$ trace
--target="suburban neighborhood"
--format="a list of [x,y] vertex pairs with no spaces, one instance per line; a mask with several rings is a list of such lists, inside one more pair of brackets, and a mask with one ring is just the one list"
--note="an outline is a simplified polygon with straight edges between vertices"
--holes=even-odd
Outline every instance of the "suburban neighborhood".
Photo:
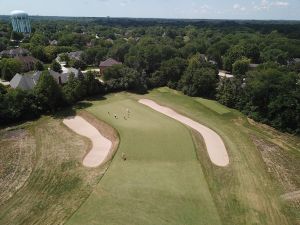
[[242,1],[192,0],[178,1],[114,0],[56,1],[23,0],[1,2],[0,13],[0,225],[300,225],[300,2],[293,0],[264,0]]

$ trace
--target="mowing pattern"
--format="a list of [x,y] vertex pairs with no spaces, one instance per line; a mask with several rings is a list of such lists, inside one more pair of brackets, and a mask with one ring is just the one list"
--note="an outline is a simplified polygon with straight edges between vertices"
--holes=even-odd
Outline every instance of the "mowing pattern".
[[215,165],[223,167],[223,166],[227,166],[229,163],[229,159],[226,148],[220,136],[212,130],[186,117],[179,114],[170,108],[164,107],[151,100],[145,99],[140,99],[139,102],[150,107],[151,108],[172,118],[190,127],[200,133],[203,137],[209,156],[211,160]]
[[24,184],[30,175],[34,166],[35,150],[35,144],[34,137],[27,131],[23,129],[15,129],[17,130],[4,131],[0,132],[0,192],[0,206],[13,196],[13,194],[19,190]]
[[[196,157],[195,148],[189,131],[185,126],[150,109],[140,104],[135,100],[129,100],[126,95],[119,94],[114,96],[109,96],[106,100],[98,102],[88,110],[117,129],[120,135],[120,145],[117,153],[108,170],[90,197],[69,221],[67,225],[83,224],[112,225],[153,225],[157,224],[196,225],[208,224],[213,225],[222,224],[210,193],[200,165]],[[127,161],[122,160],[122,154],[126,155]],[[113,118],[116,113],[119,119]],[[130,114],[126,113],[129,108]]]
[[[14,149],[18,146],[25,151],[30,150],[27,146],[35,147],[36,156],[34,159],[34,165],[30,176],[27,180],[22,188],[0,207],[0,224],[6,225],[37,224],[43,225],[58,224],[63,224],[82,203],[87,198],[101,176],[101,169],[88,169],[82,166],[82,159],[89,147],[90,142],[75,134],[61,124],[60,120],[47,118],[43,118],[29,126],[26,131],[29,136],[22,139],[17,139],[7,140],[5,146],[10,147],[8,151]],[[26,157],[17,163],[24,165],[23,160],[30,161]],[[1,188],[4,183],[0,183]]]

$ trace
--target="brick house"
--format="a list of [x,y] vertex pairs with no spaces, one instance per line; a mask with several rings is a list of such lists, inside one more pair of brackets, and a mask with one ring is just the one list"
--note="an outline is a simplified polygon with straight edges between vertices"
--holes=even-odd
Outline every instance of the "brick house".
[[111,58],[108,59],[104,61],[101,61],[99,66],[100,70],[100,75],[102,76],[104,73],[105,69],[113,66],[114,65],[122,65],[122,63],[115,60]]

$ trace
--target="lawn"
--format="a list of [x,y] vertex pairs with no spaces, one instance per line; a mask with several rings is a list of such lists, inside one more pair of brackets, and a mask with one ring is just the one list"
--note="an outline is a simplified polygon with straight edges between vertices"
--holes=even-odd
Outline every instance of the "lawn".
[[232,112],[227,107],[220,104],[215,101],[207,99],[199,98],[195,98],[196,101],[213,111],[221,115],[228,113]]
[[[11,225],[27,224],[108,225],[153,225],[157,224],[184,225],[230,225],[234,224],[253,225],[294,225],[300,222],[299,202],[284,202],[280,195],[300,189],[300,138],[281,133],[269,127],[253,122],[237,111],[226,108],[216,102],[186,96],[177,91],[164,88],[154,90],[143,96],[126,93],[111,94],[102,99],[79,104],[77,108],[81,108],[118,130],[120,141],[119,149],[111,162],[94,170],[82,167],[82,160],[91,143],[86,139],[73,133],[62,124],[61,117],[44,117],[39,120],[0,130],[0,224]],[[141,98],[149,98],[213,129],[223,138],[230,157],[230,165],[226,168],[214,166],[210,161],[201,136],[183,125],[137,102]],[[126,108],[130,109],[130,118],[124,119]],[[127,160],[123,161],[121,155],[125,153]],[[118,114],[118,119],[114,119],[114,114]]]
[[[118,130],[120,137],[120,144],[119,149],[109,169],[89,198],[71,219],[66,223],[70,225],[81,224],[127,225],[141,224],[145,225],[166,224],[190,225],[201,224],[222,224],[209,189],[196,153],[193,141],[189,130],[182,125],[138,103],[135,99],[131,99],[130,95],[124,94],[108,95],[107,100],[96,102],[87,110],[100,119],[110,124]],[[130,109],[130,118],[126,120],[123,118],[127,108]],[[121,157],[122,153],[126,154],[127,160],[123,161]],[[116,113],[120,119],[115,119],[112,115]]]
[[[93,101],[93,106],[87,109],[100,119],[105,121],[117,129],[120,135],[121,141],[119,150],[111,166],[90,197],[68,222],[67,225],[88,224],[183,224],[222,224],[227,225],[238,224],[285,225],[296,224],[297,210],[288,206],[280,197],[284,189],[269,171],[253,138],[258,137],[275,143],[276,138],[263,128],[250,124],[245,116],[235,110],[225,113],[224,107],[215,102],[200,102],[196,99],[185,96],[178,92],[164,88],[151,91],[148,95],[140,96],[127,93],[110,95],[103,101]],[[231,164],[225,168],[216,167],[210,161],[202,141],[202,137],[175,121],[136,103],[139,98],[148,98],[154,100],[160,104],[168,106],[185,115],[215,130],[224,140],[228,150]],[[132,113],[131,118],[127,121],[122,118],[127,108],[131,108]],[[287,147],[291,155],[295,154],[299,157],[299,146],[293,145],[295,149]],[[108,116],[108,111],[119,115],[118,120]],[[121,158],[122,151],[127,154],[128,160],[124,162]],[[295,174],[297,170],[289,171]]]

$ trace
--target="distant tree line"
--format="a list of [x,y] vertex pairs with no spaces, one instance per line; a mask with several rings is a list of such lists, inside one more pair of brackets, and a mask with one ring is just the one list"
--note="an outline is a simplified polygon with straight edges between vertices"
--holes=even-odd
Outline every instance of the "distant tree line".
[[[20,46],[27,49],[41,62],[49,66],[58,73],[61,69],[55,60],[59,53],[68,66],[83,69],[89,67],[98,67],[100,62],[110,57],[120,61],[124,64],[115,66],[106,70],[103,77],[105,81],[105,86],[90,75],[82,79],[71,78],[69,83],[62,87],[56,85],[57,91],[55,95],[51,95],[52,92],[42,92],[44,87],[47,91],[51,85],[41,84],[51,82],[51,78],[45,75],[33,91],[25,92],[18,90],[8,90],[1,88],[0,118],[4,121],[15,121],[46,112],[50,112],[67,104],[72,104],[88,96],[95,94],[122,91],[132,91],[144,94],[149,89],[165,86],[179,90],[190,96],[199,96],[214,99],[227,106],[238,109],[253,119],[269,124],[281,130],[300,134],[300,103],[299,82],[300,62],[293,59],[300,58],[300,24],[296,22],[232,21],[170,20],[93,18],[71,20],[62,18],[53,20],[49,18],[40,19],[34,18],[33,23],[34,33],[29,39],[13,34],[17,40],[23,38]],[[0,59],[0,65],[1,77],[8,80],[16,72],[20,71],[20,66],[12,59]],[[0,50],[11,48],[9,39],[11,34],[11,28],[6,22],[0,22]],[[235,75],[234,79],[219,79],[218,74],[219,69],[226,70]],[[71,59],[64,53],[77,50],[84,51],[79,59]],[[44,69],[43,65],[39,64],[35,68]],[[54,45],[49,42],[53,40],[58,42]],[[254,64],[261,64],[257,67],[250,67]],[[48,94],[53,97],[46,98]]]

